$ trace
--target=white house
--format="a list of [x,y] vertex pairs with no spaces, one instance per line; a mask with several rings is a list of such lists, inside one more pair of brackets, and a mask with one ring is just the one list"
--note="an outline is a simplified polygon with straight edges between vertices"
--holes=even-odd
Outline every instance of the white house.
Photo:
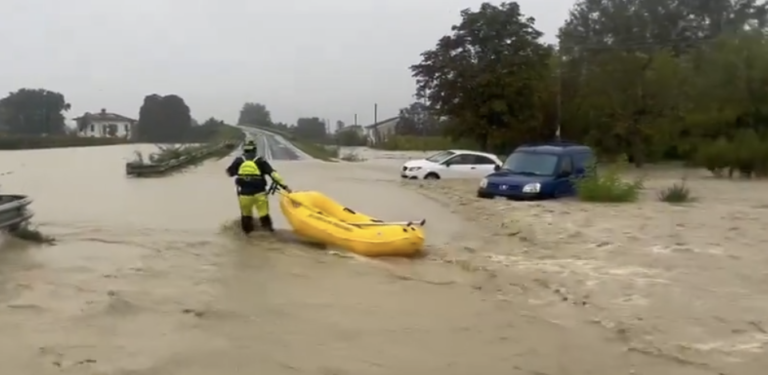
[[87,112],[82,116],[74,119],[77,124],[78,135],[82,137],[111,137],[130,138],[137,122],[138,121],[118,114],[107,112],[105,108],[98,113],[91,113]]

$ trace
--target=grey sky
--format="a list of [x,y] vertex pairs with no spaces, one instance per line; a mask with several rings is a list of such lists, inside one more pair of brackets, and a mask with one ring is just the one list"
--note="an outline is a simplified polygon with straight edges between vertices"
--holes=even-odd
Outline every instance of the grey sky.
[[[429,48],[459,20],[458,11],[468,7],[477,8],[483,1],[471,0],[240,0],[7,0],[0,2],[0,85],[0,90],[7,92],[23,87],[41,87],[62,92],[73,105],[72,116],[102,108],[136,118],[144,96],[151,93],[181,95],[192,109],[193,116],[201,120],[211,116],[234,122],[244,101],[264,102],[272,112],[274,120],[292,123],[300,116],[315,116],[352,123],[355,112],[361,125],[373,121],[373,103],[379,103],[379,119],[390,117],[413,99],[414,83],[407,67],[419,61],[419,53]],[[573,0],[520,0],[523,12],[536,18],[538,28],[546,33],[546,40],[554,42],[556,31],[567,15]]]

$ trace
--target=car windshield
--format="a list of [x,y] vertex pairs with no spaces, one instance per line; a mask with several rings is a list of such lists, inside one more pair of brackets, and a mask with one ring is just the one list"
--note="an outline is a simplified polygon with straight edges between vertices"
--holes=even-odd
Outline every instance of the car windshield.
[[443,151],[441,152],[433,155],[425,159],[428,161],[435,163],[440,163],[445,160],[454,155],[455,155],[455,153],[451,151]]
[[555,174],[558,161],[558,155],[536,153],[516,152],[507,158],[502,168],[517,174],[545,176],[551,176]]

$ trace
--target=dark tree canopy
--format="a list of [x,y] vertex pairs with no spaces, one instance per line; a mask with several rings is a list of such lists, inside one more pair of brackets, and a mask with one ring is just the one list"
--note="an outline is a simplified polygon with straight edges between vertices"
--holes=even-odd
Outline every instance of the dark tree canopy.
[[32,135],[57,135],[65,133],[64,113],[70,110],[71,106],[66,100],[63,94],[44,89],[29,89],[25,88],[11,93],[0,101],[0,125],[6,126],[10,132],[17,134]]
[[[654,0],[579,0],[573,8],[569,18],[561,29],[558,74],[563,78],[561,87],[563,136],[570,139],[580,139],[597,147],[606,154],[626,153],[639,166],[647,159],[657,159],[665,155],[692,156],[703,142],[722,136],[735,137],[734,132],[746,124],[759,128],[765,121],[763,106],[765,70],[765,29],[768,13],[765,2],[753,0],[670,1]],[[706,137],[702,139],[694,137],[705,133]],[[738,105],[730,98],[739,98]]]
[[[540,137],[541,113],[538,109],[541,103],[541,93],[550,73],[548,65],[552,50],[540,41],[542,33],[534,27],[534,20],[523,15],[517,3],[509,2],[497,6],[484,2],[478,11],[462,10],[460,23],[452,27],[453,34],[441,38],[434,49],[424,52],[420,63],[410,67],[417,82],[417,98],[424,99],[438,117],[451,117],[458,126],[453,126],[446,129],[453,138],[471,138],[476,140],[482,149],[507,147],[506,143]],[[500,144],[490,144],[493,139],[501,140]]]
[[264,104],[248,102],[243,105],[239,115],[238,124],[241,125],[272,126],[273,124],[270,112]]
[[433,113],[426,104],[419,102],[415,102],[405,108],[402,108],[399,113],[400,118],[396,126],[396,134],[408,136],[434,136],[441,135],[444,131],[444,124]]
[[311,140],[321,141],[326,140],[328,136],[325,123],[318,117],[312,117],[310,118],[299,118],[297,121],[296,126],[292,128],[293,133],[300,137]]
[[144,102],[140,110],[139,121],[137,127],[137,137],[139,141],[147,142],[168,143],[183,141],[188,134],[192,126],[192,119],[190,113],[190,109],[181,97],[174,95],[161,96],[156,94],[145,96]]

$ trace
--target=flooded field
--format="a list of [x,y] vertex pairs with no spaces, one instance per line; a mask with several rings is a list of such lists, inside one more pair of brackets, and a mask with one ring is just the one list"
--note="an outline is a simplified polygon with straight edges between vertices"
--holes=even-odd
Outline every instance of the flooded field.
[[[754,365],[762,344],[760,333],[765,276],[759,255],[764,208],[738,203],[759,196],[757,185],[733,197],[721,191],[714,215],[735,229],[719,229],[704,221],[701,206],[681,209],[640,204],[630,214],[608,207],[596,212],[574,204],[513,206],[506,202],[474,201],[469,182],[445,184],[438,187],[400,186],[396,164],[375,159],[366,163],[325,163],[314,161],[277,161],[273,162],[294,190],[319,190],[356,209],[391,221],[427,217],[428,256],[414,260],[372,260],[305,246],[293,241],[276,204],[272,206],[280,236],[256,235],[246,239],[236,231],[237,206],[232,183],[222,172],[229,160],[213,161],[168,178],[130,179],[124,176],[124,161],[133,157],[134,146],[79,149],[1,152],[0,172],[11,172],[1,180],[3,192],[31,194],[41,230],[59,239],[54,246],[37,246],[5,238],[0,253],[0,360],[8,372],[38,374],[289,374],[358,375],[377,374],[464,375],[477,370],[489,375],[540,374],[758,374]],[[645,220],[643,229],[623,220],[630,215]],[[564,209],[570,210],[568,224],[554,219]],[[527,211],[510,225],[508,216]]]

